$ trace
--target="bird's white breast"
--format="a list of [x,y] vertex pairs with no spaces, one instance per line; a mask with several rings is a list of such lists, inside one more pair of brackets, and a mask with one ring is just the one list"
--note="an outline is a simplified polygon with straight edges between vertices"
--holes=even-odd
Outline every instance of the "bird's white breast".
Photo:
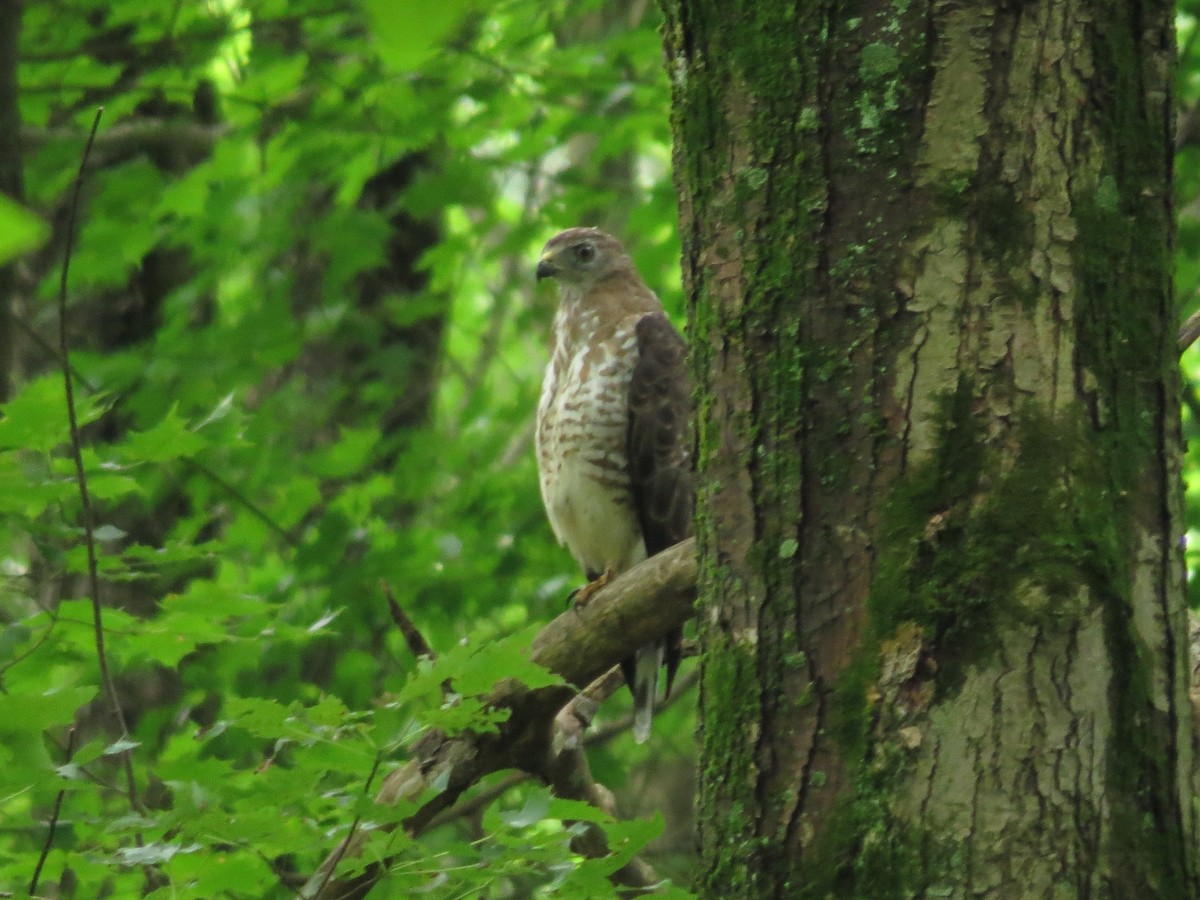
[[569,322],[568,313],[561,309],[555,320],[555,347],[545,375],[537,419],[537,451],[541,492],[552,528],[586,572],[623,571],[646,557],[627,470],[628,390],[636,357],[635,317],[600,335],[595,313],[583,313],[581,319]]

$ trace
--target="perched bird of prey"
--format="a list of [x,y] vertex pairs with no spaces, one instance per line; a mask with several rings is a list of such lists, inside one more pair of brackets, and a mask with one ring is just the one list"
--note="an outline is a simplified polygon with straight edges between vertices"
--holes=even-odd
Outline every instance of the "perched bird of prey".
[[[694,498],[690,436],[691,383],[686,367],[684,341],[663,312],[660,302],[638,274],[627,252],[615,238],[595,228],[574,228],[559,233],[546,244],[536,270],[537,279],[552,278],[558,282],[559,305],[553,321],[551,357],[546,370],[537,414],[536,445],[541,492],[552,529],[583,569],[590,583],[576,596],[578,604],[614,576],[691,535]],[[667,664],[666,695],[680,662],[681,631],[675,631],[660,644],[641,648],[621,666],[634,695],[634,737],[640,744],[649,736],[660,666]]]

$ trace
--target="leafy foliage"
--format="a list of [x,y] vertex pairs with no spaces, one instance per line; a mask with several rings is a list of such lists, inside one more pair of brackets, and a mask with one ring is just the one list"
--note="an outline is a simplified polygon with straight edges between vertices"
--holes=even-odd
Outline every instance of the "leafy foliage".
[[[537,625],[556,613],[579,576],[544,524],[529,444],[551,303],[534,292],[530,270],[541,242],[561,226],[596,223],[624,235],[646,277],[677,310],[679,285],[665,85],[653,4],[412,2],[80,0],[24,4],[17,78],[23,157],[23,205],[0,196],[0,264],[16,274],[14,347],[0,363],[15,379],[0,420],[0,891],[25,892],[47,847],[38,892],[65,896],[288,897],[351,827],[368,835],[363,862],[389,858],[386,896],[610,896],[608,875],[668,827],[687,835],[692,721],[684,702],[657,719],[651,754],[620,739],[590,753],[598,779],[617,788],[623,813],[667,813],[621,821],[527,783],[415,840],[386,827],[416,808],[375,806],[372,791],[428,728],[489,730],[499,719],[473,698],[498,678],[545,679],[520,652]],[[98,547],[106,649],[131,734],[114,730],[99,674],[78,487],[69,455],[55,304],[69,194],[96,105],[106,108],[83,194],[67,324]],[[1189,314],[1200,296],[1200,127],[1200,5],[1180,5],[1179,291]],[[1200,350],[1184,355],[1191,570],[1200,563],[1197,492]],[[383,600],[384,579],[441,656],[435,663],[414,661]],[[690,839],[662,836],[654,863],[686,885]],[[604,828],[611,854],[584,860],[568,843],[586,821]],[[128,753],[136,797],[123,781]]]
[[[497,715],[473,698],[501,678],[546,682],[522,654],[538,624],[557,613],[579,576],[544,524],[529,444],[550,306],[529,277],[540,243],[562,226],[593,222],[621,232],[668,304],[678,306],[678,251],[667,139],[667,95],[653,10],[641,4],[440,4],[259,0],[172,4],[87,0],[24,6],[18,76],[26,207],[0,204],[0,264],[22,252],[13,357],[0,361],[18,376],[0,420],[0,821],[0,890],[26,891],[48,846],[38,892],[85,896],[290,896],[351,827],[368,834],[366,860],[389,858],[386,896],[611,895],[607,876],[662,831],[661,819],[616,819],[527,785],[511,788],[475,818],[456,818],[415,840],[381,826],[415,810],[375,806],[372,791],[427,729],[494,729]],[[69,194],[96,105],[106,108],[83,192],[66,322],[95,523],[106,651],[131,734],[115,730],[99,675],[78,484],[69,455],[55,304]],[[681,703],[656,722],[656,756],[679,775],[664,780],[624,738],[592,754],[598,779],[619,788],[629,773],[685,789],[621,803],[634,813],[682,798],[666,817],[687,820],[691,716]],[[388,614],[380,582],[385,580],[441,657],[418,665]],[[568,843],[583,820],[604,828],[611,854],[584,860]],[[686,883],[687,858],[666,846],[654,862]]]

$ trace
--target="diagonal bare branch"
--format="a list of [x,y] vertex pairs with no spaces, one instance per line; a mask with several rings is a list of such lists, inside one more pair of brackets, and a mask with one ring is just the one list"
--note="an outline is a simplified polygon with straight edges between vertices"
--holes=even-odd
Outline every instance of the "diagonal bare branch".
[[1181,354],[1189,348],[1200,336],[1200,310],[1190,316],[1180,328],[1178,335],[1178,349]]

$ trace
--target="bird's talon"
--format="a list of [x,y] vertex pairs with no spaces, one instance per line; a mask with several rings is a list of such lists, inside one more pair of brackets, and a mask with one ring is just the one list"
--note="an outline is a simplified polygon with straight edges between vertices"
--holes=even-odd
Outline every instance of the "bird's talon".
[[607,585],[612,578],[612,568],[605,570],[602,574],[587,584],[575,590],[569,596],[569,600],[573,603],[576,610],[586,606],[594,594]]

